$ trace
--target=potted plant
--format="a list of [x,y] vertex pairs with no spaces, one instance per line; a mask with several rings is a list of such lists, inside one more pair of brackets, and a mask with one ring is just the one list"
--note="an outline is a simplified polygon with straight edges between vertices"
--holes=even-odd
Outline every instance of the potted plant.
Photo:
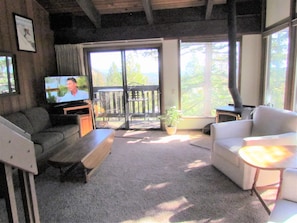
[[182,116],[182,112],[175,107],[177,106],[173,106],[166,110],[166,111],[164,115],[159,116],[160,120],[164,121],[167,134],[172,135],[176,133],[177,125],[179,121],[180,121]]

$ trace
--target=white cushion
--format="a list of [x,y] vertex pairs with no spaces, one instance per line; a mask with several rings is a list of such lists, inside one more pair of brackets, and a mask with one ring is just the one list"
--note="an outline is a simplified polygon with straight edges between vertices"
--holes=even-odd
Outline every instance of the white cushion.
[[273,108],[265,106],[260,106],[255,109],[253,120],[252,136],[274,135],[279,134],[291,132],[297,132],[297,113],[288,110],[280,109]]
[[285,200],[278,200],[275,205],[273,211],[272,211],[268,221],[268,223],[296,223],[297,221],[297,203]]
[[297,169],[289,168],[285,170],[283,174],[283,179],[281,189],[280,198],[282,199],[286,199],[297,203]]
[[215,153],[220,156],[227,160],[229,162],[236,166],[239,166],[240,156],[239,158],[238,152],[242,146],[243,142],[243,138],[228,138],[226,139],[216,140],[213,146],[214,153]]
[[291,132],[287,133],[274,135],[260,136],[248,137],[244,138],[244,145],[247,146],[251,146],[260,145],[264,146],[277,145],[297,145],[297,133],[295,132]]

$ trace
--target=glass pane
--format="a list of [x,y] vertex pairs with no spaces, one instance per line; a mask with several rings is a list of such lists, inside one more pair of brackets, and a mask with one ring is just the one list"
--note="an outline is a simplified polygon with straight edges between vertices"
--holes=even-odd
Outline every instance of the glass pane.
[[8,72],[9,72],[7,64],[7,56],[0,56],[0,94],[5,94],[9,93],[8,76]]
[[[193,116],[215,116],[215,108],[229,104],[233,101],[228,88],[228,42],[198,42],[196,43],[182,43],[181,46],[180,56],[181,60],[181,104],[184,115]],[[239,48],[239,44],[237,44],[237,60],[238,62]]]
[[159,77],[158,50],[156,49],[146,49],[142,50],[127,50],[125,51],[126,61],[126,66],[127,80],[128,86],[131,85],[159,85]]
[[17,92],[18,90],[16,86],[17,86],[16,79],[16,73],[14,61],[15,61],[14,55],[10,53],[1,53],[0,51],[0,95],[3,94],[7,95],[8,94],[12,94]]
[[11,92],[14,92],[12,93],[16,92],[15,82],[14,69],[13,65],[13,61],[12,57],[7,57],[8,65],[9,73],[9,77]]
[[[108,125],[113,128],[117,128],[125,123],[125,119],[123,99],[123,89],[122,66],[122,57],[121,51],[111,51],[109,52],[94,52],[90,53],[90,59],[92,78],[94,96],[93,105],[95,111],[96,119],[96,126],[100,128]],[[110,120],[115,121],[112,126]]]
[[91,53],[90,55],[91,59],[91,63],[93,87],[105,87],[116,86],[121,87],[123,83],[122,78],[122,69],[121,56],[121,52],[117,51],[113,51],[115,52],[101,52]]
[[129,123],[131,128],[160,128],[160,120],[156,117],[160,114],[159,81],[159,59],[158,49],[154,49],[149,49],[127,50],[125,52],[126,69],[127,79],[127,103],[128,101],[127,111],[130,118],[131,116]]
[[267,54],[266,80],[265,104],[278,108],[284,108],[284,104],[285,88],[287,67],[288,51],[288,40],[289,42],[288,35],[288,28],[285,29],[271,35],[267,39],[268,43]]

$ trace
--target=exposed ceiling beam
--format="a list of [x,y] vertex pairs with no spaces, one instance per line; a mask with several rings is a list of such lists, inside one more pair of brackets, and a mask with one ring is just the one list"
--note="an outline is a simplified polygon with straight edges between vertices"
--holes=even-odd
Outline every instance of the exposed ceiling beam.
[[211,18],[212,8],[213,10],[214,1],[212,0],[207,0],[206,8],[206,12],[205,19],[208,20]]
[[[108,28],[104,28],[94,31],[94,29],[87,29],[83,27],[76,29],[71,28],[58,30],[55,31],[55,44],[71,44],[87,42],[107,41],[116,40],[142,39],[157,38],[166,38],[197,37],[209,39],[219,35],[225,35],[227,41],[228,28],[227,19],[224,20],[205,20],[188,22],[164,24],[159,24],[135,26],[127,26]],[[261,33],[261,16],[245,16],[243,17],[237,18],[237,35]]]
[[100,28],[101,26],[101,16],[97,9],[95,7],[92,1],[90,0],[76,0],[76,1],[81,8],[91,21],[95,26],[96,28]]
[[151,0],[142,0],[143,7],[146,15],[146,17],[148,24],[152,25],[153,23],[153,15],[151,3]]

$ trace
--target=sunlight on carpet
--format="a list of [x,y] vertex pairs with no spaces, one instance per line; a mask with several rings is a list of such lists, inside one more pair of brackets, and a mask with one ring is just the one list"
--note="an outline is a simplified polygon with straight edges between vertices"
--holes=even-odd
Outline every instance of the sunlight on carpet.
[[151,223],[166,222],[170,222],[170,218],[179,213],[189,208],[193,207],[193,204],[192,204],[183,196],[173,200],[164,202],[157,205],[152,209],[147,211],[145,215],[147,215],[146,216],[139,219],[123,221],[122,223],[146,223],[150,222]]
[[164,131],[135,130],[117,130],[116,133],[116,137],[121,138],[125,138],[140,139],[144,142],[155,143],[168,143],[176,141],[180,141],[181,142],[185,141],[189,141],[190,145],[210,150],[211,148],[211,137],[208,135],[203,134],[201,131],[188,130],[180,130],[174,135],[169,135]]

